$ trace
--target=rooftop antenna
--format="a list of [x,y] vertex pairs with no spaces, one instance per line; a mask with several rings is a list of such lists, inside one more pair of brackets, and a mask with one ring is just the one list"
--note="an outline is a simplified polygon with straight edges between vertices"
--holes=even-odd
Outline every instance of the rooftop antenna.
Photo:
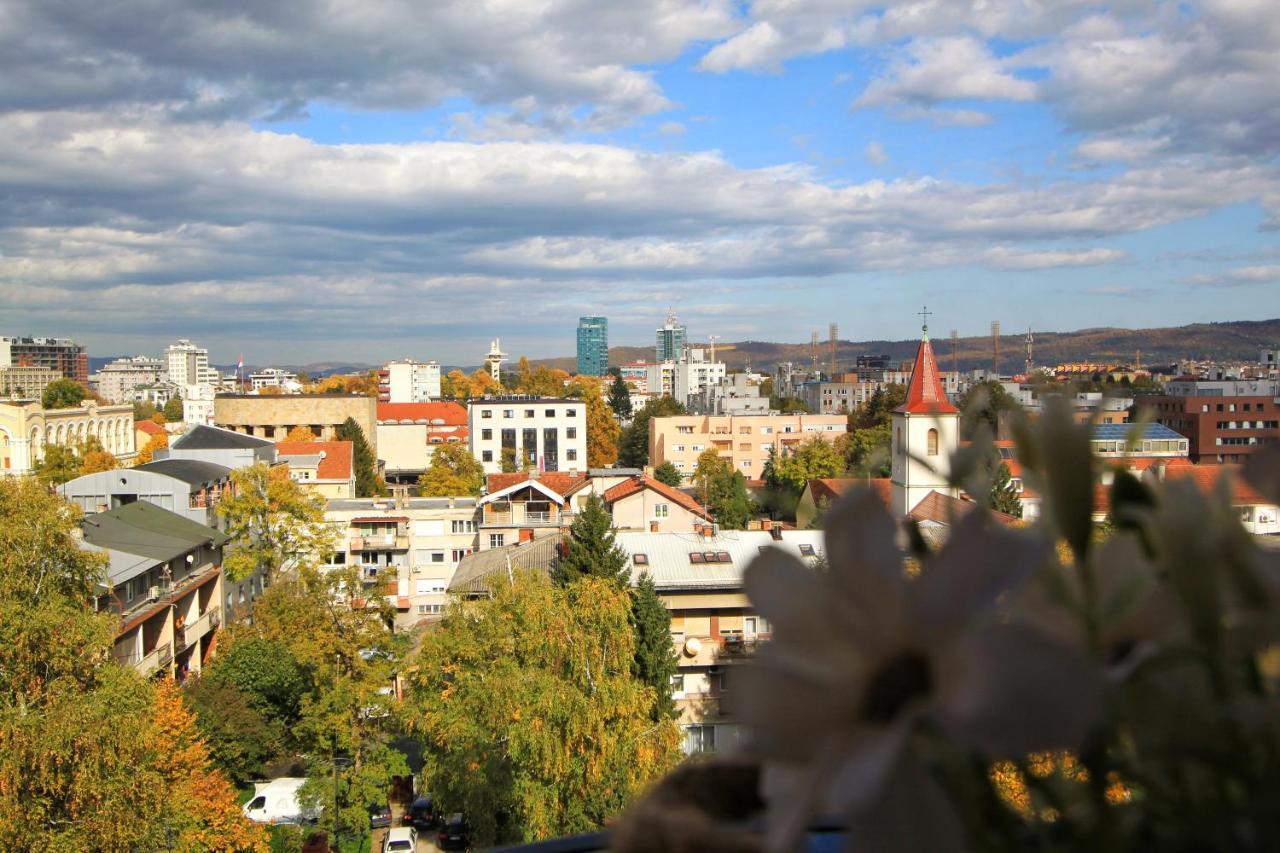
[[992,353],[993,353],[992,370],[997,380],[999,376],[1000,350],[1000,320],[992,320],[991,325]]
[[838,324],[833,322],[829,324],[829,334],[831,366],[831,376],[833,381],[836,374],[837,362],[837,352]]
[[814,330],[811,334],[811,372],[815,373],[817,372],[819,337],[818,331]]
[[1029,326],[1027,333],[1025,343],[1025,374],[1029,379],[1034,368],[1033,352],[1033,347],[1034,343],[1033,334]]

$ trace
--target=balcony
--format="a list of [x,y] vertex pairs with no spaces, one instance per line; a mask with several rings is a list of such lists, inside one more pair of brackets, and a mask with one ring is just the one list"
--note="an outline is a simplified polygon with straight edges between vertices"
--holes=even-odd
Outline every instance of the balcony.
[[382,534],[370,536],[356,536],[351,539],[350,550],[355,551],[401,551],[408,550],[409,544],[409,537],[405,535]]
[[158,646],[149,653],[145,655],[134,665],[138,672],[145,677],[150,675],[159,670],[172,664],[173,656],[172,646],[167,642]]
[[495,511],[486,506],[482,521],[482,526],[546,527],[572,524],[573,514],[563,512],[557,508],[545,510],[530,510],[519,504],[515,504],[510,511]]
[[220,615],[218,610],[210,609],[190,623],[180,628],[175,627],[175,643],[179,652],[196,642],[207,633],[220,625]]

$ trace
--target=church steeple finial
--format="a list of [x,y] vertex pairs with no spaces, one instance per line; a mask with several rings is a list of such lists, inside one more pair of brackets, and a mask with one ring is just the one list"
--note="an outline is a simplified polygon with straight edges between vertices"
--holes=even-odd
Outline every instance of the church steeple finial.
[[927,323],[928,317],[934,312],[929,312],[925,305],[920,312],[917,313],[922,317],[922,337],[924,340],[928,340],[928,328]]

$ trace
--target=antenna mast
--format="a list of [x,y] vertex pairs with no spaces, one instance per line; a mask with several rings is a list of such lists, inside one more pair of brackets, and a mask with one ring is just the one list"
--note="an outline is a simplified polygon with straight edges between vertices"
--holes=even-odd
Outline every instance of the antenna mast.
[[835,380],[837,364],[837,351],[838,325],[834,322],[829,325],[830,356],[831,362],[830,366],[831,380]]
[[1032,329],[1029,327],[1027,332],[1025,344],[1025,374],[1029,380],[1034,366],[1033,353],[1033,347],[1034,343]]
[[951,328],[949,336],[951,342],[952,356],[952,372],[958,375],[957,358],[958,334],[958,330]]
[[811,372],[817,373],[818,356],[819,346],[819,333],[815,329],[811,334]]

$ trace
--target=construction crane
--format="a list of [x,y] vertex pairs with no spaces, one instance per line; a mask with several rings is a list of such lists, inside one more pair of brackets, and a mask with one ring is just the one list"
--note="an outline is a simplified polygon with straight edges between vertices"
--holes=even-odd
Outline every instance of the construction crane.
[[958,375],[957,360],[958,330],[951,328],[949,336],[951,342],[952,360],[952,372]]

